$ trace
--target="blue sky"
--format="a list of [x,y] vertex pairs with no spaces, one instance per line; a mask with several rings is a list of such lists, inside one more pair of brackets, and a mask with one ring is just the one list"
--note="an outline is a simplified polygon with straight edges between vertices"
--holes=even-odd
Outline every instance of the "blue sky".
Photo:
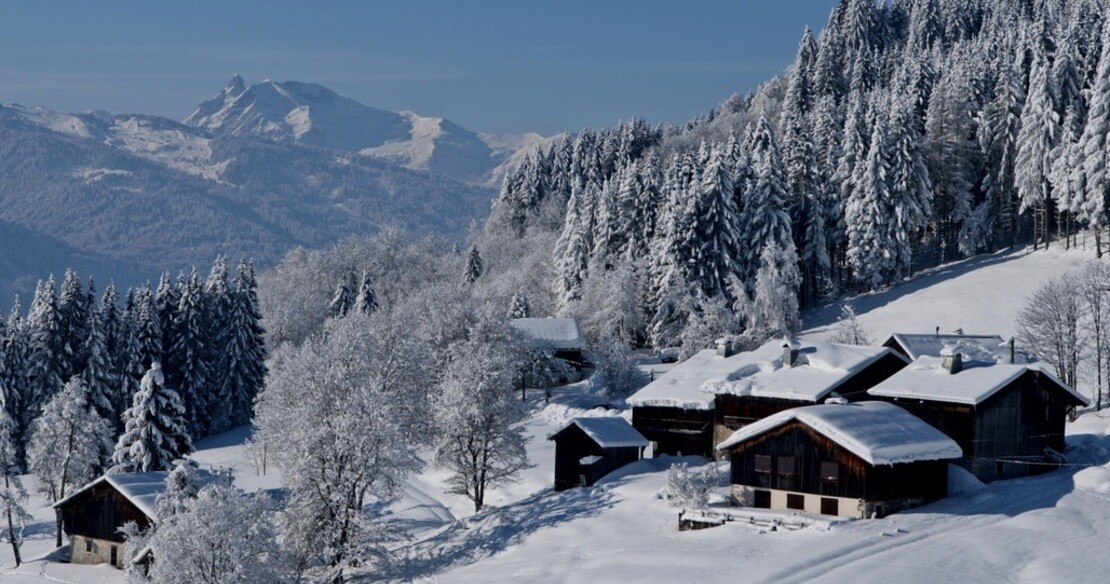
[[804,27],[822,28],[835,0],[508,1],[224,2],[19,2],[0,0],[0,103],[40,104],[69,111],[100,110],[161,114],[180,120],[217,91],[237,72],[249,83],[266,79],[318,82],[371,106],[443,116],[475,131],[551,133],[610,125],[627,117],[679,123],[703,112],[732,93],[747,90],[784,69],[791,60]]

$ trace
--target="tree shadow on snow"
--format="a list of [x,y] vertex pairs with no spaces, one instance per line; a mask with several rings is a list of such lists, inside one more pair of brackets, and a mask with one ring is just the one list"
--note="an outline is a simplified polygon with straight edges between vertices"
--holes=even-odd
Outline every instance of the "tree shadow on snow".
[[576,519],[593,516],[612,505],[612,494],[608,488],[593,487],[572,489],[557,493],[546,489],[511,505],[490,509],[478,515],[454,522],[451,526],[430,537],[399,550],[390,574],[383,574],[387,579],[414,580],[430,576],[454,566],[470,564],[499,553],[514,545],[518,544],[537,531],[549,529]]
[[[1029,248],[980,255],[925,270],[910,278],[878,292],[861,294],[847,299],[857,314],[864,314],[935,285],[941,282],[955,278],[985,267],[1005,263],[1033,253]],[[836,324],[841,316],[840,304],[834,303],[813,309],[803,314],[803,329],[810,333],[828,332],[828,328]]]

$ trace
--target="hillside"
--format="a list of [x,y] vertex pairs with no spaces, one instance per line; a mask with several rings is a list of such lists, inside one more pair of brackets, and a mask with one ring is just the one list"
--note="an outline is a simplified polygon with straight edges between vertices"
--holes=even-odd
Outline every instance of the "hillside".
[[[475,516],[464,498],[443,493],[443,472],[431,467],[409,481],[403,497],[391,506],[387,519],[411,537],[396,544],[394,571],[367,581],[466,582],[578,582],[684,582],[742,578],[747,582],[910,582],[1099,582],[1110,566],[1102,547],[1110,533],[1110,413],[1087,413],[1068,426],[1068,457],[1077,466],[1040,476],[1002,481],[984,486],[969,478],[953,481],[954,495],[933,504],[878,520],[848,521],[816,520],[800,530],[769,529],[766,522],[783,514],[762,515],[758,524],[733,523],[705,531],[677,532],[676,511],[657,497],[672,459],[645,460],[621,469],[592,488],[553,493],[550,489],[554,449],[546,437],[573,416],[607,414],[582,383],[562,389],[549,405],[534,397],[527,426],[529,460],[535,465],[523,473],[521,482],[491,492],[491,509]],[[959,325],[970,331],[1010,333],[1013,314],[1030,288],[1090,258],[1084,251],[1019,251],[944,265],[878,295],[855,299],[864,323],[878,336],[890,330]],[[38,498],[26,551],[31,561],[16,571],[11,568],[10,550],[0,547],[0,575],[13,584],[52,582],[123,582],[122,574],[109,568],[60,564],[52,561],[50,510]],[[196,459],[204,465],[233,467],[239,485],[249,490],[277,488],[281,480],[275,473],[258,477],[242,446],[247,433],[242,429],[200,442]],[[824,311],[808,315],[811,335],[825,334]],[[645,359],[645,368],[664,368]]]

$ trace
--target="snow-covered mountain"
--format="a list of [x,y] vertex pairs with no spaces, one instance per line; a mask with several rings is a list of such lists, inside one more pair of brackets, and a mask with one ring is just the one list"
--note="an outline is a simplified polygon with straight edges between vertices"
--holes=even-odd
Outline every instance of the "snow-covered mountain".
[[254,137],[285,143],[352,152],[398,164],[412,170],[425,171],[472,184],[493,185],[500,179],[501,165],[521,149],[544,139],[537,134],[511,135],[478,134],[441,117],[425,117],[409,111],[396,113],[365,105],[317,84],[293,81],[277,82],[269,80],[248,86],[237,74],[213,99],[204,102],[183,122],[189,126],[203,129],[215,136]]
[[[157,116],[95,112],[75,114],[19,105],[0,106],[0,255],[16,252],[26,261],[0,261],[0,301],[13,292],[30,292],[36,279],[71,266],[86,274],[115,277],[130,285],[166,269],[186,269],[193,264],[209,264],[216,254],[254,258],[260,267],[272,263],[293,246],[325,246],[351,234],[365,234],[393,224],[418,233],[437,233],[450,237],[461,235],[473,220],[480,220],[489,210],[492,191],[352,153],[242,135],[224,135]],[[23,242],[14,248],[4,242]]]

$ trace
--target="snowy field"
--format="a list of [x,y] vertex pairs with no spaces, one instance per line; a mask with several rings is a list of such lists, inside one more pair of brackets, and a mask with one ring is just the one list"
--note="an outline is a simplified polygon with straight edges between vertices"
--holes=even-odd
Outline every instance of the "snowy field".
[[[704,582],[708,581],[908,583],[959,582],[1104,582],[1110,570],[1106,544],[1110,539],[1110,412],[1085,415],[1068,427],[1070,457],[1078,466],[1040,476],[980,485],[972,479],[959,482],[960,493],[932,505],[879,520],[819,522],[799,530],[774,530],[741,522],[701,531],[677,532],[677,512],[657,497],[672,459],[645,460],[621,469],[592,488],[552,493],[554,445],[544,438],[576,415],[606,415],[608,404],[577,384],[561,390],[548,405],[539,394],[529,397],[534,412],[528,423],[530,468],[518,483],[491,492],[490,509],[475,517],[467,499],[442,493],[443,472],[431,469],[412,479],[404,497],[390,508],[388,518],[410,535],[395,546],[396,562],[382,578],[391,581],[440,582]],[[966,332],[1013,334],[1012,316],[1039,282],[1080,264],[1089,256],[1055,250],[991,255],[943,267],[886,292],[861,297],[854,301],[862,322],[876,341],[895,330],[912,332],[949,331],[962,326]],[[0,582],[7,584],[66,582],[78,584],[123,583],[122,573],[112,568],[69,565],[55,561],[52,510],[37,496],[33,502],[36,523],[30,527],[23,555],[30,561],[14,570],[10,548],[0,548]],[[200,442],[196,459],[203,465],[231,466],[241,487],[251,490],[277,488],[281,478],[272,472],[260,477],[242,444],[247,432],[240,430]],[[835,318],[835,308],[807,315],[807,334],[820,339]],[[720,501],[728,490],[723,485],[716,494]],[[668,366],[644,364],[659,372]]]

